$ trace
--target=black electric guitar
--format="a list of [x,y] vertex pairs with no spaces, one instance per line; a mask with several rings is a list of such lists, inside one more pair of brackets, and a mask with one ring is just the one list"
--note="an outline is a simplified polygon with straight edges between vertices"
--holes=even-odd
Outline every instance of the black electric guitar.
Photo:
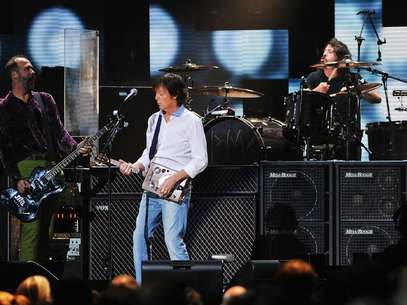
[[55,178],[62,172],[62,170],[80,155],[80,149],[88,145],[92,145],[104,134],[119,124],[119,120],[115,121],[113,120],[102,128],[93,136],[78,144],[77,148],[61,161],[50,169],[47,169],[40,167],[34,169],[28,181],[30,184],[30,191],[28,195],[23,195],[13,188],[4,189],[0,194],[0,205],[6,207],[10,212],[23,222],[29,222],[35,220],[37,217],[40,206],[44,199],[48,198],[49,196],[61,193],[64,189],[65,186]]

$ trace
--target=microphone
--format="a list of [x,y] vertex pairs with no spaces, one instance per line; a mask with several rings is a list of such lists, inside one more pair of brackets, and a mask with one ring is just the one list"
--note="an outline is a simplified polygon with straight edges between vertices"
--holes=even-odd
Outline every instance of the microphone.
[[138,94],[138,90],[136,88],[132,88],[130,91],[130,92],[125,98],[123,101],[123,103],[124,103],[129,100],[133,98]]
[[300,80],[300,84],[301,88],[306,88],[308,87],[305,76],[302,76]]
[[373,10],[363,10],[359,11],[356,15],[361,15],[359,14],[366,15],[374,15],[375,13],[375,11]]

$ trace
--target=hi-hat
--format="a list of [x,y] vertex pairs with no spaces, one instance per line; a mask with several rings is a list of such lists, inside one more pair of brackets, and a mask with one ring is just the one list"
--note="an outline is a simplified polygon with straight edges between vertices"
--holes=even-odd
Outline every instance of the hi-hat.
[[323,62],[309,66],[312,68],[317,68],[322,69],[328,67],[333,67],[341,69],[348,68],[354,68],[352,69],[359,68],[368,68],[372,66],[379,65],[382,63],[378,62],[367,62],[355,61],[348,59],[343,60],[328,62],[323,63]]
[[194,88],[192,88],[192,92],[201,95],[216,96],[230,98],[258,98],[263,96],[263,93],[259,92],[249,89],[234,87],[226,85],[222,86],[205,86]]
[[159,71],[164,72],[178,73],[185,72],[201,71],[205,70],[214,69],[219,69],[219,67],[214,65],[208,65],[196,64],[188,61],[180,65],[174,66],[170,66],[159,70]]

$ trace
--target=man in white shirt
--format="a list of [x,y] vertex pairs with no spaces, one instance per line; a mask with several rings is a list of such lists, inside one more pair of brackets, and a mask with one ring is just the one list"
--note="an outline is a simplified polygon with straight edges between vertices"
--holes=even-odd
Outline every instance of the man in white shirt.
[[158,225],[160,215],[162,219],[166,244],[171,260],[190,260],[183,238],[186,231],[188,210],[190,198],[189,190],[181,203],[175,203],[165,199],[172,191],[177,184],[187,178],[193,178],[206,168],[208,161],[206,140],[201,119],[183,106],[186,94],[186,87],[183,79],[179,75],[168,73],[159,78],[153,87],[156,100],[160,110],[148,118],[148,126],[146,134],[146,148],[140,158],[133,164],[120,160],[120,170],[122,174],[129,175],[135,171],[146,172],[152,159],[157,163],[177,171],[174,175],[166,179],[162,184],[159,190],[159,196],[145,191],[142,197],[136,222],[136,228],[133,235],[133,252],[135,264],[137,282],[141,284],[141,262],[148,260],[148,240],[153,234]]

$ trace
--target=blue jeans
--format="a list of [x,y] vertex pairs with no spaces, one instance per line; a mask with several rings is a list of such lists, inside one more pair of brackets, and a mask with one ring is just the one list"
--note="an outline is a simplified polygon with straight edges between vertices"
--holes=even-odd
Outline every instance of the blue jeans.
[[[156,228],[159,224],[160,219],[162,219],[165,241],[171,260],[189,260],[189,256],[183,239],[186,232],[188,211],[190,196],[189,191],[180,205],[157,197],[149,192],[148,205],[148,216],[147,218],[148,238],[152,237]],[[146,213],[147,194],[145,191],[140,202],[139,210],[136,222],[136,227],[133,236],[133,252],[136,275],[136,280],[140,285],[142,281],[142,272],[141,268],[142,262],[148,260],[147,248],[144,234]]]

